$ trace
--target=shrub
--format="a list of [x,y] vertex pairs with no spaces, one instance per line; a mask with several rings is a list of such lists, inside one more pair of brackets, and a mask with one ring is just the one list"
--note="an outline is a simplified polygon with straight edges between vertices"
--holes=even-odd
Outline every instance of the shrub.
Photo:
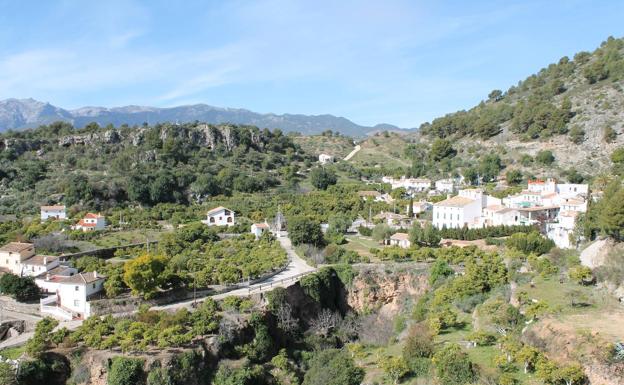
[[356,366],[352,358],[348,356],[345,351],[334,349],[325,349],[327,350],[318,351],[309,362],[309,368],[304,377],[303,385],[359,385],[364,378],[364,370]]
[[143,368],[144,363],[143,360],[125,357],[121,356],[113,357],[109,370],[107,381],[107,385],[138,385],[145,384]]

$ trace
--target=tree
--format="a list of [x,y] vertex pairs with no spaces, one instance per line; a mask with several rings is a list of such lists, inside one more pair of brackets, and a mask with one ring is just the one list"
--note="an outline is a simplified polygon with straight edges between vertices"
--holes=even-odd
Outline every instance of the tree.
[[613,170],[614,174],[620,175],[624,175],[624,147],[617,148],[619,149],[614,150],[612,154],[611,155],[611,161],[612,161],[614,165]]
[[521,183],[523,179],[523,175],[521,171],[516,169],[513,169],[506,172],[506,180],[509,185],[517,185]]
[[125,357],[121,356],[113,357],[110,367],[107,380],[107,385],[140,385],[145,383],[144,379],[143,364],[144,364],[143,360]]
[[0,276],[0,292],[11,296],[20,302],[25,302],[36,299],[40,296],[40,289],[36,284],[33,277],[20,277],[14,274],[8,273]]
[[410,197],[410,199],[408,205],[408,210],[407,215],[409,218],[413,218],[414,217],[414,213],[413,206],[414,202],[413,197]]
[[430,285],[434,285],[439,279],[444,278],[453,274],[454,270],[450,267],[446,261],[442,259],[437,259],[431,267],[430,272],[429,279]]
[[606,143],[610,143],[614,142],[617,138],[617,132],[612,128],[613,127],[609,125],[604,127],[603,132],[603,139]]
[[416,375],[419,376],[425,375],[429,370],[431,357],[435,350],[433,334],[426,324],[426,323],[421,322],[410,327],[409,331],[402,350],[402,356],[412,372]]
[[336,349],[325,349],[317,352],[309,362],[309,368],[304,377],[303,385],[359,385],[364,378],[364,370],[356,366],[352,358],[346,352]]
[[524,345],[515,355],[515,360],[522,364],[524,369],[524,373],[528,373],[530,370],[534,370],[537,362],[540,357],[540,351],[528,345]]
[[585,284],[593,281],[594,277],[593,276],[592,270],[588,267],[580,265],[576,265],[578,266],[571,267],[568,272],[569,277],[573,280],[580,284]]
[[453,157],[456,152],[453,148],[451,142],[446,139],[437,138],[432,144],[430,149],[429,156],[432,161],[439,161],[443,159]]
[[569,132],[569,136],[571,141],[576,144],[581,144],[585,139],[585,131],[578,125],[573,125]]
[[496,90],[492,90],[488,95],[488,100],[490,101],[497,102],[503,99],[503,93],[501,90],[495,89]]
[[537,153],[535,160],[539,163],[543,165],[550,165],[555,162],[555,158],[554,156],[550,150],[542,150]]
[[166,267],[166,258],[162,256],[151,255],[146,253],[124,264],[124,281],[134,294],[139,294],[147,299],[152,297],[157,291],[163,282],[162,278]]
[[288,219],[287,224],[288,236],[294,245],[307,244],[311,244],[316,246],[320,246],[324,244],[323,234],[319,223],[305,216],[296,216]]
[[475,371],[471,362],[466,353],[462,351],[460,346],[456,344],[448,344],[433,355],[433,363],[436,369],[436,374],[441,383],[447,385],[463,385],[471,382],[475,380]]
[[377,224],[373,229],[372,233],[372,237],[375,241],[382,242],[388,239],[394,232],[394,230],[387,225],[385,224]]
[[384,357],[381,361],[381,367],[388,378],[394,385],[398,384],[399,380],[409,372],[409,368],[403,357]]
[[26,344],[26,352],[32,357],[37,357],[39,356],[50,347],[52,332],[57,325],[58,327],[58,321],[50,317],[46,317],[37,323],[33,336],[28,341]]
[[502,162],[499,156],[495,154],[489,154],[481,159],[479,166],[479,170],[480,176],[484,181],[489,182],[495,180],[503,167]]
[[320,190],[325,190],[331,185],[335,185],[337,182],[337,178],[334,172],[323,167],[318,167],[313,169],[310,173],[310,178],[311,184],[315,187]]

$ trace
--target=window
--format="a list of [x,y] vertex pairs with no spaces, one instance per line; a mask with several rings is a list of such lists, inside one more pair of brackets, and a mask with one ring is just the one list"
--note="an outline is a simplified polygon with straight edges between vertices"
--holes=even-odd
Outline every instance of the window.
[[232,223],[232,217],[228,217],[227,220],[228,223]]
[[92,285],[93,290],[94,289],[96,288],[96,284],[94,282]]
[[214,217],[210,217],[210,223],[215,223],[215,218]]
[[79,286],[75,286],[75,291],[79,291]]
[[75,307],[79,307],[80,305],[80,301],[78,300],[74,300],[74,305]]

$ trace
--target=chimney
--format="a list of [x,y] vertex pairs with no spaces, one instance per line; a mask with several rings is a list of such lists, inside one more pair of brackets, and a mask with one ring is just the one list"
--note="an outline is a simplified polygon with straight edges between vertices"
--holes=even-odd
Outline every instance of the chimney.
[[50,274],[48,273],[46,273],[46,277],[45,280],[48,281],[50,280]]
[[451,194],[447,194],[446,199],[450,199],[451,198]]
[[47,256],[44,256],[43,261],[44,266],[47,266]]

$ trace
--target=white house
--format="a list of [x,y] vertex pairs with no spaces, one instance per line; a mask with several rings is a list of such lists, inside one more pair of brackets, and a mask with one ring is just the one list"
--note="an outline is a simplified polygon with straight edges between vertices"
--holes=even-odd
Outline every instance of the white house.
[[506,207],[501,205],[491,205],[484,208],[483,211],[482,225],[485,227],[492,226],[507,226],[520,225],[520,216],[519,212],[515,209]]
[[360,191],[359,190],[358,195],[361,199],[365,201],[370,199],[376,201],[380,198],[382,194],[377,191],[371,190],[369,191]]
[[255,223],[251,225],[251,233],[255,235],[256,239],[260,238],[264,233],[270,231],[270,227],[266,221],[263,223]]
[[546,235],[549,239],[553,240],[556,246],[560,248],[571,248],[577,245],[575,245],[570,242],[570,235],[573,233],[579,212],[577,211],[561,211],[557,218],[557,222],[546,224]]
[[435,182],[435,190],[442,193],[452,193],[454,189],[454,180],[452,179],[443,179]]
[[72,226],[72,230],[92,231],[104,230],[106,225],[105,217],[99,214],[87,213],[84,218],[81,219],[77,224]]
[[422,178],[408,178],[403,175],[400,179],[396,179],[392,177],[383,177],[382,182],[391,184],[391,189],[404,188],[409,192],[421,192],[428,191],[431,187],[432,182],[428,179]]
[[77,269],[70,266],[60,265],[46,272],[42,273],[35,277],[35,283],[43,292],[48,293],[56,293],[58,286],[58,282],[77,273],[78,271]]
[[[418,214],[423,213],[432,209],[432,204],[428,202],[424,201],[420,201],[416,202],[413,202],[412,206],[413,214]],[[409,213],[409,202],[406,206],[406,213]]]
[[235,215],[233,211],[224,207],[220,206],[207,211],[207,220],[202,220],[202,224],[203,223],[209,226],[233,226],[235,223]]
[[334,156],[327,154],[321,153],[318,158],[319,159],[319,163],[324,164],[333,163],[334,161]]
[[40,301],[40,308],[42,313],[47,313],[63,319],[87,319],[91,314],[89,298],[103,289],[105,277],[95,272],[73,274],[72,276],[57,279],[55,294]]
[[449,228],[460,228],[466,226],[471,226],[479,221],[481,215],[482,205],[482,200],[471,199],[464,196],[455,196],[439,202],[433,205],[433,226],[439,229],[444,227]]
[[63,220],[66,219],[66,207],[62,205],[55,205],[51,206],[40,206],[40,215],[41,221],[45,221],[49,219]]
[[9,272],[20,276],[22,272],[22,262],[34,256],[35,254],[35,249],[34,245],[30,243],[10,242],[0,248],[0,268],[6,272]]
[[59,258],[55,256],[36,255],[25,260],[21,264],[21,276],[36,276],[49,271],[59,266],[60,262]]
[[409,234],[405,233],[394,233],[390,238],[390,245],[397,246],[405,249],[411,247],[411,243],[409,239]]

